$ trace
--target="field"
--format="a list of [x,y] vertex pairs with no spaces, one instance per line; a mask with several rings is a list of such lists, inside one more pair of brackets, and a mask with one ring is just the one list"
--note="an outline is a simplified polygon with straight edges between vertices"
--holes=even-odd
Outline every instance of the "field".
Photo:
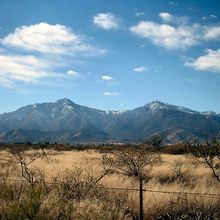
[[[105,153],[99,150],[75,150],[67,151],[45,150],[46,156],[38,157],[37,150],[28,150],[19,155],[27,162],[35,158],[27,167],[33,181],[27,176],[21,174],[21,163],[14,163],[12,156],[7,150],[1,150],[1,158],[8,159],[1,163],[0,177],[1,179],[1,188],[0,197],[1,201],[0,214],[0,219],[138,219],[139,207],[139,182],[131,176],[125,175],[118,173],[106,173],[103,164],[103,155],[110,155],[110,152]],[[220,219],[220,184],[213,175],[210,169],[203,163],[190,154],[176,155],[161,153],[157,153],[158,160],[146,166],[144,170],[144,187],[143,197],[144,219]]]

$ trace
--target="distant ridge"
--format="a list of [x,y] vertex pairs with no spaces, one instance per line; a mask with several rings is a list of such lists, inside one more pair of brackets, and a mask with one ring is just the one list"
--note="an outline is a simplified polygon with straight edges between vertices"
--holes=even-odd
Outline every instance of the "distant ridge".
[[205,139],[209,137],[211,132],[219,133],[220,129],[220,115],[213,112],[199,112],[184,107],[167,104],[157,101],[153,101],[143,106],[132,110],[118,111],[105,111],[84,106],[79,105],[66,98],[53,102],[39,104],[28,105],[10,113],[0,114],[0,142],[24,142],[28,141],[33,142],[42,142],[46,141],[53,142],[84,143],[91,142],[109,142],[113,141],[130,142],[138,142],[143,141],[146,137],[154,134],[158,134],[162,135],[167,143],[174,143],[187,140],[188,136],[195,136],[201,139]]

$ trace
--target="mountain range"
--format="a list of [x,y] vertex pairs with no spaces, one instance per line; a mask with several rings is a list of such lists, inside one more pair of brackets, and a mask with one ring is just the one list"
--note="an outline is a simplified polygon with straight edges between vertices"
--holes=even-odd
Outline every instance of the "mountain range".
[[13,112],[0,114],[0,143],[28,142],[64,142],[68,143],[109,142],[142,142],[146,137],[157,134],[161,135],[166,143],[175,143],[187,140],[191,136],[195,136],[201,139],[205,139],[209,138],[211,133],[218,133],[220,130],[220,115],[213,112],[200,112],[188,109],[183,107],[166,104],[158,101],[151,102],[141,107],[136,108],[132,110],[118,111],[104,111],[79,105],[66,98],[54,102],[30,105],[21,108]]

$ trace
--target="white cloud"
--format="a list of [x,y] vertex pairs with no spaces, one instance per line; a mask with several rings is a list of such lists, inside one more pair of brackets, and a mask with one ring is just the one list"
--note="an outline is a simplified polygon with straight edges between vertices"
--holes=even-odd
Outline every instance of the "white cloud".
[[197,59],[192,62],[185,62],[185,65],[189,67],[193,67],[195,70],[204,71],[208,71],[220,73],[220,49],[215,51],[216,50],[207,49],[207,54],[203,56],[198,57]]
[[168,1],[169,5],[175,6],[179,5],[177,3],[173,2],[170,1],[169,3]]
[[120,96],[120,93],[116,92],[104,92],[103,95],[108,96]]
[[175,16],[169,13],[165,12],[161,12],[160,14],[159,12],[159,16],[163,21],[163,22],[167,23],[171,23],[179,25],[184,25],[188,24],[190,20],[189,17],[185,16],[176,16],[175,14]]
[[217,16],[212,14],[211,13],[210,18],[217,18]]
[[143,12],[137,12],[136,11],[135,16],[138,17],[145,15],[145,13]]
[[79,77],[79,73],[73,70],[68,70],[67,73],[68,76],[75,77]]
[[213,27],[206,27],[205,30],[205,39],[210,40],[219,40],[220,38],[220,26],[217,26]]
[[27,82],[35,82],[39,79],[43,77],[45,77],[49,75],[49,67],[47,63],[46,63],[42,60],[36,58],[36,57],[29,55],[23,56],[19,55],[21,56],[15,55],[17,56],[7,55],[0,55],[0,72],[1,82],[5,81],[6,82],[10,83],[10,81],[15,80]]
[[202,20],[213,19],[217,18],[217,16],[212,14],[208,16],[204,16],[203,15]]
[[69,66],[74,62],[81,62],[81,56],[100,55],[106,51],[92,45],[87,42],[84,37],[77,35],[69,28],[58,24],[52,25],[45,23],[34,24],[34,25],[18,27],[14,32],[9,34],[0,40],[0,85],[6,87],[13,87],[18,82],[34,83],[39,82],[43,82],[42,79],[52,78],[62,80],[67,80],[68,76],[75,77],[79,76],[79,73],[70,69],[66,74],[58,71],[61,68],[70,68]]
[[62,80],[60,79],[67,79],[67,75],[56,71],[56,67],[63,67],[62,64],[58,64],[52,59],[47,59],[43,57],[39,57],[31,55],[24,55],[16,54],[18,55],[6,54],[0,53],[0,86],[11,88],[17,87],[16,86],[18,82],[31,83],[37,83],[42,82],[43,79],[47,80],[50,78]]
[[97,14],[97,15],[93,17],[93,23],[97,26],[106,30],[116,29],[119,28],[119,21],[113,14],[109,13],[101,13]]
[[137,67],[133,69],[135,72],[142,72],[146,71],[146,68],[142,66],[138,67]]
[[198,37],[197,33],[198,25],[190,26],[181,25],[177,27],[171,25],[165,24],[160,24],[150,21],[142,21],[137,24],[137,25],[130,28],[130,31],[134,34],[140,37],[145,38],[149,40],[154,44],[168,49],[185,49],[189,47],[199,43],[198,41]]
[[102,78],[102,80],[106,81],[110,81],[114,80],[114,78],[110,76],[106,75],[103,75]]
[[163,21],[168,22],[169,22],[173,21],[174,17],[174,16],[170,14],[165,12],[161,12],[159,15]]
[[[130,31],[134,34],[142,38],[148,39],[149,41],[158,46],[163,47],[167,49],[188,49],[188,48],[206,41],[216,40],[220,40],[220,26],[208,26],[197,23],[190,23],[190,18],[186,16],[174,16],[169,13],[165,12],[160,12],[159,16],[163,21],[165,23],[158,23],[151,21],[141,21],[134,26],[130,27]],[[208,17],[204,17],[204,19],[209,18],[216,18],[215,14]]]
[[1,43],[6,46],[21,49],[28,51],[35,51],[46,54],[63,55],[69,55],[73,56],[77,54],[89,55],[100,54],[105,53],[105,50],[97,48],[86,42],[84,38],[76,34],[69,28],[65,26],[57,24],[55,25],[51,25],[47,23],[41,23],[28,26],[22,26],[15,29],[14,33],[11,33],[2,39],[1,38]]

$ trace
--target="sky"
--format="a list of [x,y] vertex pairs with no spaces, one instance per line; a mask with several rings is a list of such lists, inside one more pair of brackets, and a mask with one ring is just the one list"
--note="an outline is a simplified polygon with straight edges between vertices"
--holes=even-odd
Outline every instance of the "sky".
[[13,111],[28,104],[51,102],[64,98],[68,98],[78,104],[105,110],[114,110],[133,109],[155,100],[175,105],[183,106],[200,111],[214,111],[220,114],[220,0],[214,0],[147,0],[113,0],[109,1],[99,0],[12,0],[14,1],[0,0],[0,113]]

